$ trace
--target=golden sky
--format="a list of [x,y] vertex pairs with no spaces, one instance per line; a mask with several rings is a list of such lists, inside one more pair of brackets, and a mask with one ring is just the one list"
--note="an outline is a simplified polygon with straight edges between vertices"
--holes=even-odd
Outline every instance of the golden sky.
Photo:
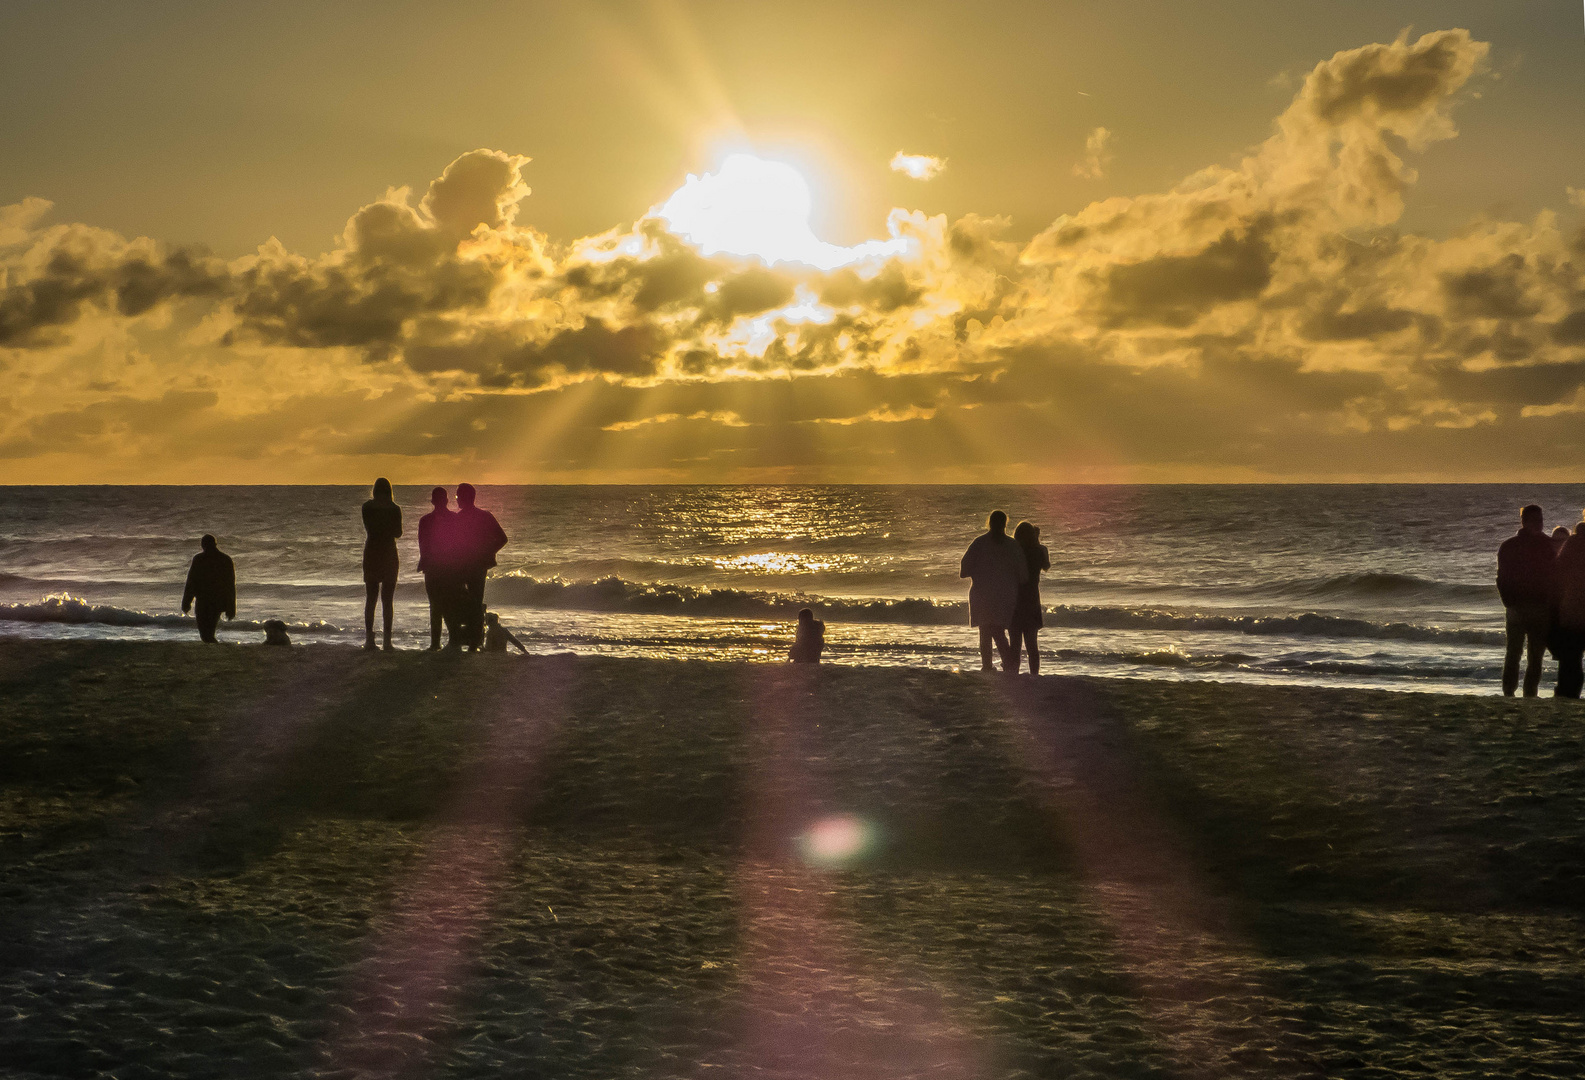
[[15,3],[0,56],[0,482],[430,482],[951,481],[1012,482],[1312,479],[1574,479],[1585,460],[1585,92],[1585,25],[1569,5],[1273,3],[771,4],[144,5]]

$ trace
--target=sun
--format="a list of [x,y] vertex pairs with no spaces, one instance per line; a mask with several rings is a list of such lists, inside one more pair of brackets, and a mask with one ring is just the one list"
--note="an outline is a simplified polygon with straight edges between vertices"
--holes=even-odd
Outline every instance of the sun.
[[804,263],[826,271],[865,259],[903,254],[908,248],[903,238],[870,241],[848,248],[820,240],[811,229],[812,198],[807,182],[792,166],[746,153],[734,153],[725,158],[717,172],[690,176],[654,213],[666,222],[671,231],[699,247],[707,255],[727,254],[759,258],[768,263],[787,262]]

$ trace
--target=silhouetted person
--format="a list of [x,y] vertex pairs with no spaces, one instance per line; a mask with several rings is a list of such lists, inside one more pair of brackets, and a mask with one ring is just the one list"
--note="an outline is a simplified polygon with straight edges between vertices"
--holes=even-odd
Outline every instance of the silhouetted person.
[[497,564],[496,555],[507,542],[507,537],[493,514],[475,506],[476,491],[472,485],[464,483],[457,487],[458,509],[454,518],[457,529],[461,594],[459,599],[460,611],[458,619],[463,641],[472,649],[477,649],[483,641],[484,588],[488,571]]
[[1550,538],[1553,545],[1555,554],[1560,554],[1564,546],[1570,537],[1570,533],[1568,527],[1559,525],[1553,529]]
[[1497,586],[1506,611],[1507,646],[1502,679],[1503,694],[1512,697],[1518,685],[1520,656],[1528,649],[1528,664],[1524,679],[1524,696],[1537,696],[1550,628],[1556,560],[1551,540],[1544,531],[1542,508],[1532,504],[1521,509],[1521,531],[1501,544],[1498,554]]
[[487,611],[484,615],[485,635],[483,651],[487,653],[506,653],[508,643],[517,647],[520,652],[526,655],[527,650],[517,638],[501,624],[496,613]]
[[433,510],[419,519],[418,526],[418,540],[420,556],[417,568],[423,575],[430,613],[431,651],[440,649],[440,636],[443,621],[451,643],[461,645],[457,625],[460,591],[455,521],[456,515],[448,509],[449,496],[443,487],[434,487],[431,497]]
[[263,625],[265,636],[265,646],[287,646],[291,644],[286,625],[282,620],[273,619],[266,621]]
[[201,551],[193,557],[186,580],[182,603],[183,615],[196,606],[195,614],[201,640],[209,644],[216,641],[216,629],[222,613],[228,621],[236,616],[235,572],[233,560],[218,549],[214,535],[206,534],[201,539]]
[[795,641],[789,652],[789,659],[796,663],[820,663],[823,650],[825,625],[823,621],[815,619],[812,610],[805,608],[798,613],[795,631]]
[[969,606],[972,626],[978,627],[983,670],[994,670],[991,658],[991,647],[994,642],[1001,656],[1005,672],[1013,672],[1015,660],[1006,635],[1017,604],[1019,588],[1028,578],[1027,558],[1015,540],[1006,534],[1007,515],[998,509],[988,517],[988,531],[975,539],[968,548],[960,563],[960,577],[970,578]]
[[1019,669],[1020,645],[1027,652],[1031,674],[1039,674],[1040,661],[1037,640],[1043,620],[1039,590],[1039,573],[1050,569],[1049,553],[1047,547],[1039,543],[1040,528],[1027,521],[1021,521],[1015,529],[1014,538],[1024,555],[1028,573],[1027,580],[1020,586],[1010,628],[1011,639],[1012,669],[1015,673]]
[[363,555],[363,578],[366,588],[365,621],[366,636],[365,649],[375,649],[373,621],[377,600],[383,605],[383,649],[390,652],[393,615],[392,608],[399,567],[399,559],[396,540],[402,533],[402,517],[400,508],[394,501],[390,482],[382,477],[373,482],[372,497],[362,505],[362,519],[367,534]]
[[1566,542],[1555,563],[1557,624],[1552,630],[1559,670],[1554,696],[1578,699],[1585,684],[1585,521],[1581,521]]

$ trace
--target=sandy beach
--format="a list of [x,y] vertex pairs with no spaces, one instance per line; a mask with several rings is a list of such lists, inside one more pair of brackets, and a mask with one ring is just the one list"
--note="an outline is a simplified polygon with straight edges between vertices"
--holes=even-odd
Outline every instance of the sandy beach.
[[367,655],[355,649],[6,640],[0,656],[0,1060],[7,1077],[526,1075],[565,1077],[842,1076],[854,1077],[1563,1075],[1579,1067],[1585,982],[1585,709],[1575,703],[1379,692],[778,665],[550,657]]

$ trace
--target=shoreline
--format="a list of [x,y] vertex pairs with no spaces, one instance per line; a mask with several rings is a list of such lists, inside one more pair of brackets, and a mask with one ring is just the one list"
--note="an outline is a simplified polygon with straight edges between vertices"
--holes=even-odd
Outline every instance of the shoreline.
[[[1056,633],[1042,645],[1042,679],[1096,680],[1102,682],[1285,688],[1306,692],[1377,692],[1459,698],[1500,698],[1500,651],[1493,653],[1491,677],[1460,679],[1432,670],[1423,677],[1435,686],[1419,686],[1400,676],[1392,680],[1319,672],[1254,670],[1232,675],[1173,647],[1147,648],[1119,666],[1133,666],[1126,674],[1072,670],[1096,659],[1081,651],[1055,647]],[[789,628],[778,626],[786,637],[767,635],[725,650],[701,641],[692,647],[695,655],[656,654],[621,641],[606,642],[588,635],[569,635],[567,641],[512,623],[514,631],[528,647],[528,659],[556,657],[669,664],[742,664],[758,668],[787,664],[786,653],[793,640]],[[933,643],[914,645],[924,657],[895,658],[897,647],[829,639],[821,667],[868,671],[918,671],[946,675],[980,675],[978,657],[966,631],[956,649]],[[152,630],[137,626],[122,628],[124,635],[148,633],[158,637],[110,636],[88,629],[73,633],[78,624],[16,624],[20,626],[45,625],[56,629],[55,634],[13,632],[0,625],[0,650],[16,645],[116,646],[185,648],[202,645],[187,634],[174,640],[163,627]],[[292,649],[365,652],[350,631],[336,630],[345,640],[330,640],[331,631],[290,629]],[[245,649],[263,645],[262,631],[230,629],[222,622],[217,645]],[[433,657],[439,655],[424,648],[398,642],[392,655]],[[1556,672],[1550,660],[1541,685],[1541,699],[1550,699]],[[955,664],[930,662],[960,651],[964,658]],[[407,631],[397,637],[422,641],[418,632]],[[686,638],[678,638],[677,652],[688,647]],[[519,661],[525,657],[510,649],[508,655]],[[1017,675],[1027,679],[1027,661]]]

